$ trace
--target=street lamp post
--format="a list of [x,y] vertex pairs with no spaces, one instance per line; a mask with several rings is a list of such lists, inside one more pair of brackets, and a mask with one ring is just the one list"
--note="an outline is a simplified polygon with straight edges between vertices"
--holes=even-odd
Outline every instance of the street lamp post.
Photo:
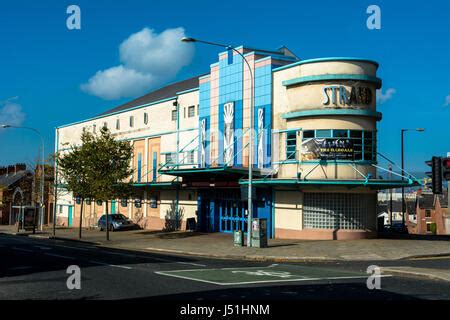
[[251,228],[253,208],[252,203],[252,196],[253,160],[253,134],[254,110],[253,106],[254,94],[253,95],[254,87],[254,79],[252,69],[248,61],[243,54],[234,48],[233,46],[191,38],[187,37],[183,37],[180,41],[187,42],[197,42],[210,45],[222,47],[228,50],[232,50],[242,57],[246,64],[249,71],[251,83],[251,87],[250,108],[250,120],[249,129],[250,133],[249,150],[248,177],[248,209],[247,232],[247,246],[251,248]]
[[30,130],[34,132],[40,137],[41,143],[42,154],[41,165],[41,183],[40,190],[41,188],[40,194],[41,192],[40,199],[40,203],[39,224],[39,228],[42,232],[43,228],[43,220],[44,216],[43,212],[44,206],[44,186],[45,168],[44,170],[45,154],[44,148],[45,144],[44,139],[42,135],[37,129],[30,127],[21,126],[17,126],[5,124],[1,125],[0,124],[0,128],[6,129],[11,128],[23,129]]
[[[407,131],[413,131],[422,132],[426,129],[422,128],[417,128],[415,129],[401,129],[401,162],[402,176],[404,175],[404,133]],[[405,226],[405,199],[404,188],[402,185],[402,227],[404,230]],[[401,180],[405,180],[404,176]]]

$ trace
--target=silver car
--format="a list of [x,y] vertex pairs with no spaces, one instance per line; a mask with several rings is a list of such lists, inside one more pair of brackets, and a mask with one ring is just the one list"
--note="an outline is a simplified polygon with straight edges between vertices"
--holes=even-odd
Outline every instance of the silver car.
[[[127,229],[132,229],[136,227],[136,225],[132,220],[121,214],[110,214],[112,215],[108,215],[108,225],[110,231],[122,230]],[[101,232],[102,231],[106,229],[106,215],[102,215],[99,220],[98,222],[98,226]]]

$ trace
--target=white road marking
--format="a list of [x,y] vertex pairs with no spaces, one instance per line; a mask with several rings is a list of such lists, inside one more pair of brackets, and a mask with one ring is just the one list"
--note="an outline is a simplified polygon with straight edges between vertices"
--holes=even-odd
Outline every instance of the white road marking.
[[18,266],[20,267],[15,267],[9,269],[11,270],[21,270],[34,268],[31,266]]
[[195,266],[206,267],[206,265],[194,263],[186,262],[176,262],[179,264],[191,265]]
[[35,251],[27,249],[26,249],[14,247],[11,248],[18,251],[28,252],[30,253]]
[[74,260],[76,260],[76,258],[68,256],[60,255],[59,254],[45,253],[45,255],[59,258]]
[[116,252],[103,251],[102,253],[110,254],[115,255],[124,256],[134,258],[141,258],[146,259],[163,262],[172,262],[170,263],[177,262],[172,260],[166,259],[153,257],[149,257],[140,255],[128,254],[124,253]]
[[75,247],[74,245],[74,247],[62,245],[54,245],[56,246],[66,248],[85,251],[90,251],[90,248],[79,247]]
[[126,269],[133,269],[130,267],[121,265],[117,265],[105,263],[97,261],[89,261],[90,263],[106,266],[119,268]]
[[53,248],[42,246],[35,245],[32,247],[40,248],[38,249],[45,250],[50,250]]
[[[329,280],[333,280],[356,279],[366,279],[366,276],[355,276],[333,277],[311,278],[299,278],[293,279],[275,280],[271,280],[249,281],[245,282],[223,283],[217,282],[183,276],[171,274],[168,274],[162,271],[155,271],[156,274],[174,277],[194,281],[203,282],[216,285],[223,286],[237,285],[252,284],[266,283],[289,282],[312,281]],[[391,275],[382,275],[378,277],[391,277]],[[178,271],[186,271],[184,270],[175,270]]]

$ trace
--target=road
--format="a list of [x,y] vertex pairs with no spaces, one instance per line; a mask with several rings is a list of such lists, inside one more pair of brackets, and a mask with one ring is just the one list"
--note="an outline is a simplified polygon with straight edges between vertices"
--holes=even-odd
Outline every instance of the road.
[[[223,260],[194,257],[169,255],[107,248],[76,242],[53,240],[0,234],[0,299],[115,299],[136,301],[149,300],[225,301],[230,299],[243,301],[250,300],[280,300],[343,299],[388,300],[441,299],[450,300],[450,282],[435,280],[424,277],[409,277],[394,275],[379,278],[382,289],[369,290],[366,283],[368,274],[366,272],[368,265],[387,266],[404,266],[450,270],[450,257],[416,260],[367,262],[363,261],[274,264],[262,262]],[[81,289],[68,290],[67,280],[70,275],[66,272],[70,265],[80,266],[81,274]]]

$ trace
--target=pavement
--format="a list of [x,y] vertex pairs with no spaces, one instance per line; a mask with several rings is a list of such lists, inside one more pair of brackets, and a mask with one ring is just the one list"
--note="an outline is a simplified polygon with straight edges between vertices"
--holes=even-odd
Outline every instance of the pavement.
[[[87,229],[83,231],[81,241],[105,247],[164,253],[178,255],[186,255],[225,259],[277,262],[314,261],[390,261],[426,257],[450,256],[450,238],[446,239],[433,240],[429,238],[425,240],[409,239],[369,239],[341,241],[324,241],[292,240],[270,239],[268,248],[259,248],[237,247],[233,245],[232,235],[220,233],[179,232],[168,232],[144,230],[135,230],[110,232],[110,241],[106,241],[106,233],[95,229]],[[53,237],[52,229],[47,229],[33,236],[30,232],[18,233],[25,236],[60,239],[74,241],[80,241],[78,237],[78,229],[72,228],[56,229],[56,237]],[[17,230],[10,226],[0,226],[0,233],[15,234]]]
[[[411,277],[384,271],[374,278],[370,279],[372,275],[367,268],[374,264],[382,268],[411,268],[444,272],[450,270],[450,257],[420,258],[398,261],[324,261],[277,263],[185,256],[100,246],[93,243],[34,237],[20,236],[2,233],[0,237],[0,299],[17,300],[29,299],[33,300],[52,299],[75,300],[102,300],[106,299],[144,302],[158,307],[157,301],[171,301],[170,308],[165,311],[168,318],[175,318],[185,304],[178,301],[191,301],[191,305],[203,306],[212,301],[239,301],[246,304],[252,301],[265,301],[269,306],[272,301],[329,300],[345,300],[349,299],[366,300],[450,300],[450,282],[419,275]],[[79,290],[73,286],[74,267],[79,267],[80,283]],[[378,288],[369,288],[368,283],[374,284],[377,277],[380,281]],[[224,313],[223,308],[217,308],[215,312]]]

